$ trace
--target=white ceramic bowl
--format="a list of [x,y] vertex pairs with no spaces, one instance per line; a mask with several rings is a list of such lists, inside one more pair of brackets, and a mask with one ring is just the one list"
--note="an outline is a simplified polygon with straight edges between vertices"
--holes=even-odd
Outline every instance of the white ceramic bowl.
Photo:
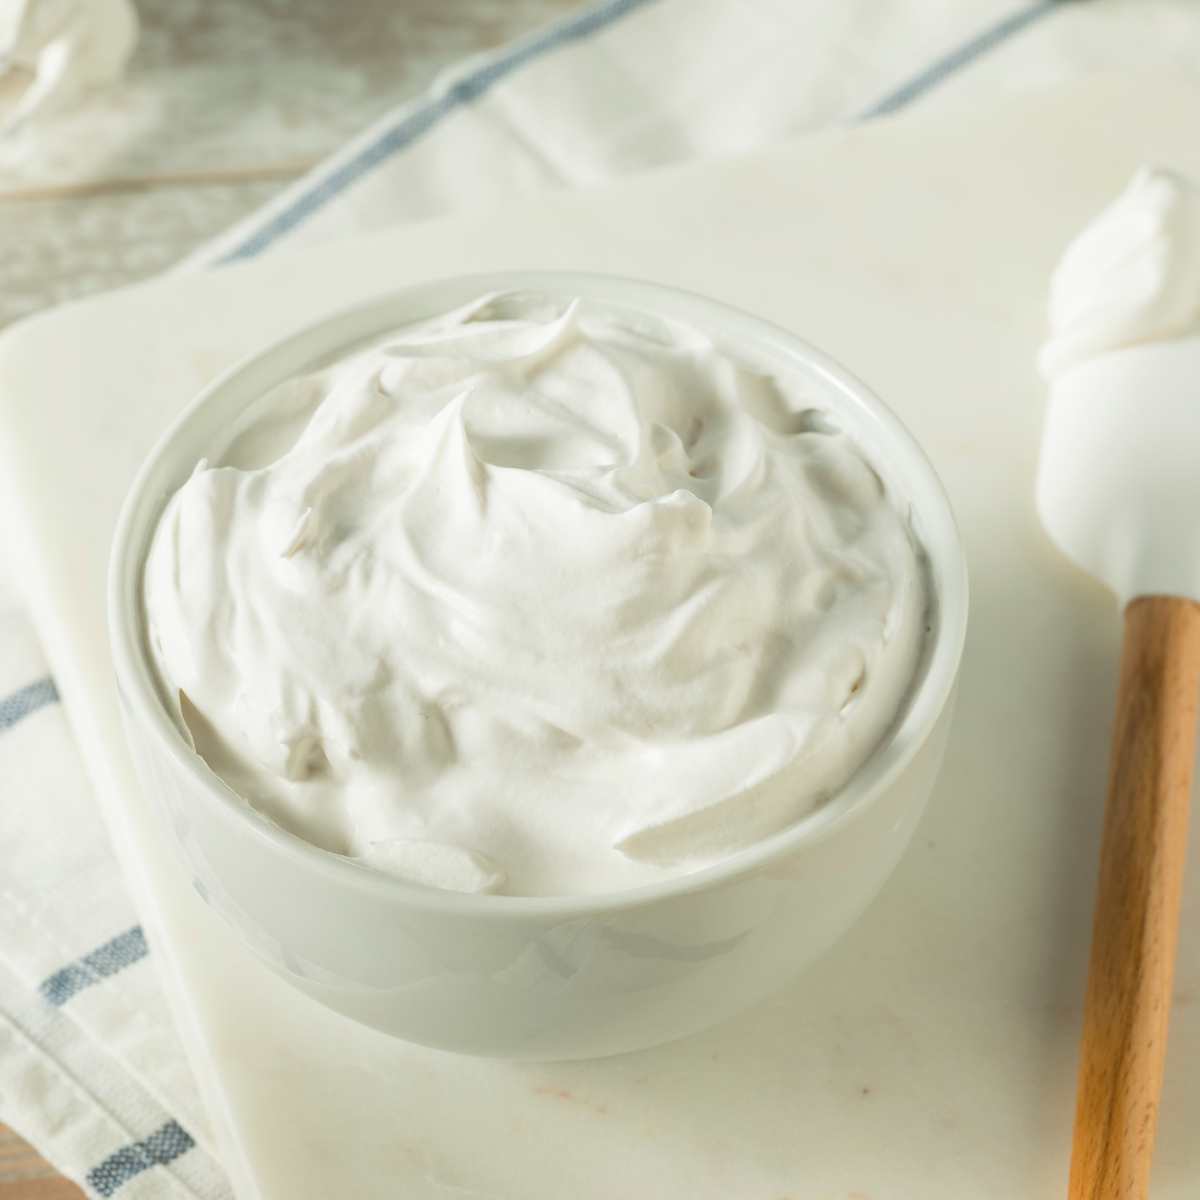
[[[159,442],[131,487],[115,535],[109,579],[110,631],[128,736],[146,787],[161,803],[198,890],[275,972],[331,1008],[405,1039],[471,1054],[548,1059],[605,1055],[676,1038],[723,1019],[778,988],[846,931],[880,889],[906,846],[928,798],[943,755],[968,612],[964,556],[946,496],[929,462],[904,426],[863,385],[826,357],[779,328],[701,297],[645,283],[568,273],[511,273],[428,282],[339,313],[241,363],[205,390]],[[219,780],[186,744],[160,701],[143,633],[140,578],[152,533],[166,501],[244,407],[279,382],[371,336],[459,305],[484,292],[515,288],[584,296],[682,319],[804,379],[813,405],[828,410],[858,440],[889,484],[911,504],[917,531],[927,553],[934,597],[934,631],[920,677],[893,731],[838,795],[795,825],[707,869],[649,886],[603,895],[527,898],[446,893],[405,883],[314,847],[263,819]]]

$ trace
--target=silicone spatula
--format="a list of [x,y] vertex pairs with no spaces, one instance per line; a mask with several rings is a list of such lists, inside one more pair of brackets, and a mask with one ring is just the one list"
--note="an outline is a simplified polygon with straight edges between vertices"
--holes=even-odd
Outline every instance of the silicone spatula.
[[1184,337],[1099,354],[1055,378],[1045,424],[1037,496],[1043,527],[1071,560],[1112,589],[1124,609],[1124,635],[1084,1016],[1069,1194],[1071,1200],[1143,1200],[1147,1191],[1164,1063],[1185,856],[1200,677],[1200,337]]

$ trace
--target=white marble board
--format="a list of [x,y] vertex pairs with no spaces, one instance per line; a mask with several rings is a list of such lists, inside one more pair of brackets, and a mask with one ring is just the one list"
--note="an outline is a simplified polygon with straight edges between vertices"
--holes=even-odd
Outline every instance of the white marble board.
[[[1059,559],[1039,531],[1030,499],[1043,392],[1033,370],[1047,275],[1065,239],[1148,158],[1200,173],[1200,90],[1172,79],[1108,78],[957,117],[926,113],[808,139],[731,163],[670,170],[606,191],[527,198],[471,215],[197,276],[177,276],[68,308],[13,329],[0,342],[0,488],[56,676],[172,994],[240,1196],[277,1200],[474,1197],[819,1200],[985,1200],[1064,1193],[1076,1044],[1120,625],[1111,599]],[[104,632],[102,577],[114,512],[141,453],[197,386],[242,354],[341,303],[431,275],[521,266],[567,266],[641,275],[708,292],[786,324],[843,360],[876,387],[922,438],[948,485],[965,533],[975,592],[959,712],[945,773],[913,846],[882,897],[848,938],[788,991],[735,1022],[685,1042],[617,1060],[561,1065],[516,1065],[455,1058],[392,1041],[321,1010],[260,968],[193,894],[134,781],[118,724]],[[1200,874],[1193,868],[1187,893],[1155,1186],[1158,1200],[1195,1197],[1200,1174]]]

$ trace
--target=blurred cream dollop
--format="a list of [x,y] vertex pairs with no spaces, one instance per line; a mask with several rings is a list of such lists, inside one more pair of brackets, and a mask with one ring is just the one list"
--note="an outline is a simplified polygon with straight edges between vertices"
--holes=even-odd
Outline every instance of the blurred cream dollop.
[[0,0],[0,84],[4,99],[0,103],[0,136],[13,133],[33,120],[70,108],[91,90],[110,84],[122,76],[138,40],[139,22],[131,0]]
[[1180,173],[1160,168],[1141,167],[1122,193],[1071,241],[1052,277],[1049,304],[1050,335],[1039,359],[1043,374],[1051,380],[1078,364],[1111,351],[1200,334],[1200,191]]
[[256,809],[312,843],[423,885],[530,895],[599,892],[634,886],[709,864],[791,823],[830,797],[873,750],[899,713],[917,670],[928,617],[924,567],[901,500],[891,495],[862,452],[781,373],[768,374],[692,327],[588,302],[517,293],[495,296],[399,332],[264,396],[167,504],[144,573],[149,641],[177,719],[211,768]]

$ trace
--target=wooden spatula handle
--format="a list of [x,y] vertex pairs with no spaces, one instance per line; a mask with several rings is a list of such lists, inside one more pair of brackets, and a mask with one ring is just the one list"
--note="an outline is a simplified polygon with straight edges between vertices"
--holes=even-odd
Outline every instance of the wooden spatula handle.
[[1145,1200],[1147,1191],[1163,1071],[1179,918],[1200,685],[1200,605],[1182,598],[1155,596],[1136,599],[1126,608],[1124,640],[1084,1017],[1073,1150],[1069,1188],[1069,1200]]

